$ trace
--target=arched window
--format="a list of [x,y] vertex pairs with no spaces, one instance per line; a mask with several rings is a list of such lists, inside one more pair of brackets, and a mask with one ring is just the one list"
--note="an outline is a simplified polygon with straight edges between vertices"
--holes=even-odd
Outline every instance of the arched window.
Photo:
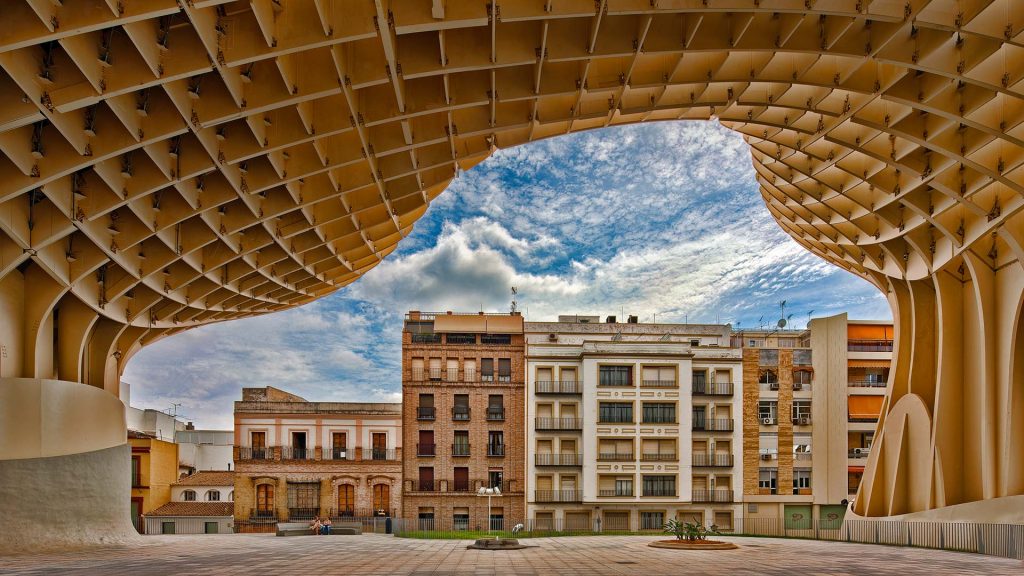
[[228,497],[228,501],[233,501],[234,499],[234,494],[233,489],[231,492],[230,490]]
[[184,490],[182,496],[184,501],[196,501],[196,492],[192,490]]
[[217,490],[209,490],[206,494],[206,501],[220,501],[220,492]]
[[338,512],[339,516],[354,516],[354,486],[349,484],[343,484],[338,486]]
[[262,516],[266,517],[273,516],[275,511],[274,496],[274,486],[271,484],[261,484],[256,486],[256,516]]
[[386,514],[390,514],[390,486],[387,484],[377,484],[373,486],[373,505],[374,513],[376,514],[383,510]]

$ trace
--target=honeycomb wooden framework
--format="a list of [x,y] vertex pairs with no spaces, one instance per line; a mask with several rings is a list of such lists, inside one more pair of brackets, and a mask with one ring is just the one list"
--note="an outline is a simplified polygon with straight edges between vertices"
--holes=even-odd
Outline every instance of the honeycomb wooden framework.
[[[748,141],[764,202],[781,226],[806,249],[874,283],[889,295],[901,334],[890,407],[904,395],[920,396],[936,418],[942,379],[967,367],[942,365],[935,350],[950,349],[951,326],[962,340],[987,329],[962,320],[967,307],[989,320],[1010,313],[1009,333],[1018,334],[1024,199],[1024,6],[1016,0],[394,0],[8,0],[0,9],[0,278],[25,286],[19,359],[0,374],[80,381],[114,390],[125,362],[146,343],[190,327],[300,306],[352,282],[387,256],[452,179],[498,149],[581,130],[639,122],[715,118]],[[1022,413],[1018,351],[994,344],[982,370],[1001,373],[992,393],[997,404]],[[984,498],[1024,489],[1024,471],[993,455],[980,493]],[[865,513],[894,513],[978,497],[931,490],[925,506],[886,496]],[[1024,417],[993,423],[993,454],[1006,454]],[[1009,286],[1009,303],[985,306],[996,286]],[[928,329],[947,334],[922,343]]]

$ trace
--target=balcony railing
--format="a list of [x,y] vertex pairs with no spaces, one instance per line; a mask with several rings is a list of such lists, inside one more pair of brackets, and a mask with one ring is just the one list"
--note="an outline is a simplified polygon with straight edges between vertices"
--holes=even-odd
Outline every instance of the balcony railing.
[[464,482],[454,481],[449,483],[449,486],[451,486],[451,491],[456,492],[471,492],[471,484],[468,480]]
[[856,380],[852,381],[848,381],[848,387],[858,387],[879,388],[883,388],[887,387],[887,381]]
[[441,368],[430,368],[427,373],[429,380],[434,381],[441,381],[443,372]]
[[674,388],[678,387],[677,381],[673,380],[642,380],[639,387],[646,388]]
[[356,449],[340,448],[333,448],[324,452],[325,459],[336,460],[347,460],[351,461],[356,459]]
[[733,501],[733,490],[719,489],[710,490],[704,489],[694,489],[692,495],[692,502],[709,503],[728,503]]
[[441,344],[441,335],[432,333],[413,333],[411,336],[411,342],[415,344]]
[[272,448],[264,447],[238,446],[238,460],[269,460],[273,459],[273,452]]
[[692,393],[695,395],[720,396],[732,396],[734,392],[734,387],[732,382],[693,382]]
[[282,460],[311,460],[314,456],[314,450],[311,448],[287,446],[281,446],[281,456]]
[[451,450],[452,456],[459,457],[468,457],[470,454],[470,446],[468,443],[462,444],[463,443],[459,443],[451,445]]
[[582,419],[578,418],[561,418],[537,417],[535,420],[535,430],[582,430]]
[[630,497],[634,496],[634,492],[632,488],[626,489],[600,489],[597,496],[604,497]]
[[873,352],[893,352],[893,340],[850,339],[848,342],[848,351]]
[[598,455],[598,461],[629,461],[631,462],[635,460],[635,456],[633,452],[600,452]]
[[486,414],[486,419],[489,421],[501,421],[505,420],[505,410],[502,408],[492,408],[488,407]]
[[256,509],[251,511],[249,519],[253,521],[275,521],[278,519],[276,510],[260,510]]
[[539,453],[535,455],[535,465],[540,466],[582,466],[582,455],[575,453]]
[[446,343],[450,345],[471,345],[476,344],[476,334],[455,334],[447,334],[446,339]]
[[496,444],[488,443],[487,446],[487,456],[492,457],[501,457],[505,456],[505,444]]
[[647,415],[642,416],[641,424],[660,424],[677,425],[678,421],[675,415],[671,414],[672,415],[662,415],[650,417]]
[[439,483],[434,481],[422,481],[418,482],[414,481],[411,481],[411,491],[430,492],[437,492]]
[[641,461],[678,461],[678,453],[641,453]]
[[538,394],[581,394],[581,387],[579,382],[574,380],[557,380],[553,381],[535,381],[535,392]]
[[398,460],[397,451],[394,449],[372,448],[361,448],[360,451],[362,460]]
[[670,486],[672,487],[656,488],[643,492],[643,496],[658,497],[676,497],[676,490],[674,486]]
[[477,374],[476,370],[470,370],[468,369],[464,371],[463,377],[465,382],[477,382]]
[[692,464],[695,467],[732,467],[734,464],[734,455],[727,453],[717,453],[713,454],[703,453],[694,453]]
[[470,408],[467,406],[456,406],[452,408],[452,419],[456,421],[466,421],[470,420]]
[[560,503],[558,502],[571,503],[582,502],[584,493],[580,490],[535,490],[535,502],[544,503]]
[[436,407],[431,407],[421,406],[417,408],[417,420],[435,420],[436,416]]
[[733,431],[733,419],[729,418],[721,419],[711,419],[695,418],[692,425],[692,430],[697,431]]
[[436,456],[436,444],[432,443],[417,443],[417,456],[424,457],[431,457]]
[[480,345],[511,345],[511,334],[480,334]]
[[446,381],[453,382],[458,381],[458,368],[449,368],[444,371],[444,378]]

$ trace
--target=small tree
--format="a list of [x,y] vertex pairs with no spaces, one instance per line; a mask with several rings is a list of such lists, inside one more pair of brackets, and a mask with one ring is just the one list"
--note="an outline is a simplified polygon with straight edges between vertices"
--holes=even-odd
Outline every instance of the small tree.
[[708,535],[720,535],[715,525],[705,528],[702,524],[698,523],[681,522],[675,519],[670,519],[664,526],[663,531],[667,533],[673,534],[677,540],[697,541],[706,539]]

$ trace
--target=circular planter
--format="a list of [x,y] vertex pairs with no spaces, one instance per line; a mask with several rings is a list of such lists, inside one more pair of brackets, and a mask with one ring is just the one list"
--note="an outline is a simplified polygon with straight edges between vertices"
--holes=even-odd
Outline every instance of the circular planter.
[[682,550],[729,550],[739,548],[734,543],[710,540],[698,540],[694,541],[682,540],[661,540],[648,543],[649,547]]

